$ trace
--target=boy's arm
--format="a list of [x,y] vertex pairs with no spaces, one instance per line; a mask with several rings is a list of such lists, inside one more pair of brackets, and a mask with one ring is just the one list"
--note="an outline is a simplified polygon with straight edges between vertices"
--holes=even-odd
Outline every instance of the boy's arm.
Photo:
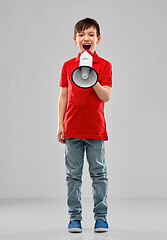
[[105,102],[109,101],[111,94],[111,87],[106,85],[103,86],[99,84],[101,83],[97,82],[98,83],[93,86],[93,87],[99,99]]
[[58,123],[57,138],[60,143],[65,143],[64,136],[64,129],[63,124],[64,118],[67,102],[68,92],[68,88],[66,87],[62,87],[61,90],[59,98],[58,107]]

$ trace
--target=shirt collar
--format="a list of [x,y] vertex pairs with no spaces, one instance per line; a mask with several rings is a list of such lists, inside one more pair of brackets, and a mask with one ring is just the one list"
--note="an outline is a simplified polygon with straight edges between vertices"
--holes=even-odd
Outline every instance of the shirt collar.
[[[93,63],[97,63],[99,61],[99,57],[96,52],[97,51],[94,51],[93,58]],[[75,62],[79,62],[80,60],[81,51],[75,59]]]

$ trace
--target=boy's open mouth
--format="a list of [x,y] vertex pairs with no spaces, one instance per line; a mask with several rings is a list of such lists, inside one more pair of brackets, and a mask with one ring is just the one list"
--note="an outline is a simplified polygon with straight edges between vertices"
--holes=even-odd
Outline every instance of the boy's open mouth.
[[90,44],[83,44],[83,48],[86,50],[89,50],[91,46]]

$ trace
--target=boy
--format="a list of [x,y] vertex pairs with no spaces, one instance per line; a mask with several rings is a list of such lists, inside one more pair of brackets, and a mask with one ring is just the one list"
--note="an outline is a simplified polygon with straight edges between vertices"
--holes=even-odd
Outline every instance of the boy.
[[[74,29],[74,35],[73,39],[75,44],[78,45],[80,52],[77,57],[67,61],[63,65],[61,75],[60,84],[61,90],[59,100],[59,110],[57,138],[60,143],[65,143],[65,157],[66,171],[67,193],[67,199],[68,211],[70,218],[70,222],[68,226],[68,232],[81,232],[82,230],[81,222],[82,218],[81,193],[82,175],[83,168],[84,152],[86,151],[87,160],[89,165],[89,171],[92,182],[94,209],[93,208],[95,223],[94,230],[97,232],[108,231],[108,224],[106,219],[107,215],[107,185],[108,181],[107,174],[107,170],[105,160],[105,154],[104,141],[108,140],[106,129],[106,124],[104,114],[104,102],[106,102],[110,99],[112,83],[112,68],[111,63],[98,56],[95,50],[96,44],[99,44],[101,40],[99,24],[94,19],[86,18],[76,23]],[[85,89],[79,87],[74,84],[71,78],[71,74],[79,65],[80,55],[85,49],[92,53],[93,61],[92,67],[98,72],[98,82],[92,87]]]

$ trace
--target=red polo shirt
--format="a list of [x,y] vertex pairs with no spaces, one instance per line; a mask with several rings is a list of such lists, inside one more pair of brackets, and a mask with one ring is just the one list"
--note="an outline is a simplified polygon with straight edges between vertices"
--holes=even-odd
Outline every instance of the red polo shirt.
[[[74,84],[71,78],[71,75],[75,68],[79,67],[80,53],[79,53],[77,57],[67,61],[63,64],[59,86],[62,87],[68,87],[68,98],[64,121],[65,138],[78,138],[97,139],[101,139],[108,140],[108,137],[106,129],[106,123],[104,113],[104,102],[99,99],[94,90],[93,87],[85,89],[79,87]],[[92,67],[97,71],[98,75],[98,82],[102,85],[107,85],[112,87],[112,67],[111,63],[104,59],[98,56],[96,52],[94,52],[93,57],[93,62]]]

